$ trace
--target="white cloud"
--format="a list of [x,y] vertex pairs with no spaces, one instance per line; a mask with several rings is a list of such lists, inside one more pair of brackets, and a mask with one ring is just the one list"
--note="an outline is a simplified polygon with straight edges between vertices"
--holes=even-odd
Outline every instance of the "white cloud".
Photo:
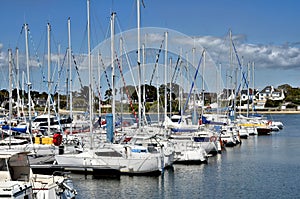
[[[300,49],[294,46],[300,43],[290,43],[282,45],[266,44],[262,44],[264,45],[246,43],[246,39],[245,35],[233,35],[233,41],[235,45],[237,53],[242,62],[243,59],[244,63],[251,62],[255,62],[256,67],[266,68],[283,69],[290,69],[300,67]],[[195,38],[198,42],[207,49],[208,52],[214,60],[218,63],[228,63],[230,47],[228,38],[224,38],[209,36],[203,36]],[[236,57],[234,54],[234,58]]]

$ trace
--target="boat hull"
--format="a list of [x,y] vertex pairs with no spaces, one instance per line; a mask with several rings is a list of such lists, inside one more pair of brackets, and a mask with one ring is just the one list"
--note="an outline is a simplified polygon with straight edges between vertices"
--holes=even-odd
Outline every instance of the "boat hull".
[[[106,153],[102,152],[102,153],[95,151],[88,151],[78,154],[72,154],[56,155],[55,158],[58,165],[72,165],[79,168],[81,167],[85,168],[86,167],[99,167],[104,166],[118,168],[120,169],[121,174],[143,175],[154,174],[154,173],[161,174],[161,166],[162,160],[159,154],[151,154],[147,153],[145,154],[141,153],[133,154],[128,155],[127,157],[122,155],[117,157],[115,156],[109,155],[109,152]],[[100,155],[105,153],[107,156]]]

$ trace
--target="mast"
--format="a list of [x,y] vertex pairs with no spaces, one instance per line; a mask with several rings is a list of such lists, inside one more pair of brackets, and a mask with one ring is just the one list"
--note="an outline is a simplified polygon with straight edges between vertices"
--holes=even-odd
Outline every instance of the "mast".
[[143,91],[143,116],[147,124],[146,116],[146,112],[145,114],[146,110],[145,108],[146,104],[146,86],[145,71],[146,71],[145,68],[145,44],[143,44],[142,47],[142,54],[143,64],[142,62],[143,70],[143,78],[144,82]]
[[[59,68],[60,65],[60,43],[58,46],[58,55],[57,64]],[[59,88],[57,91],[58,96],[57,94],[57,96],[58,100],[57,98],[58,106],[57,104],[58,109],[58,113],[59,113],[60,105],[60,101]],[[58,89],[60,85],[60,81],[58,81]],[[60,76],[58,72],[58,79],[60,79]]]
[[89,118],[90,136],[90,147],[92,150],[93,146],[93,133],[92,116],[93,116],[92,111],[93,111],[92,108],[92,70],[91,57],[91,53],[90,36],[90,0],[87,0],[87,24],[88,42],[88,59],[89,77]]
[[254,85],[255,87],[255,83],[254,79],[255,81],[254,77],[255,73],[254,75],[254,62],[252,62],[252,82],[253,86],[252,93],[252,114],[254,114],[254,100],[255,92],[255,88]]
[[250,78],[250,61],[247,66],[247,75],[248,73],[247,78],[248,76],[247,81],[247,117],[249,117],[249,102],[250,92],[249,88]]
[[[197,122],[196,113],[196,89],[194,86],[193,93],[193,111],[192,122],[194,126]],[[196,50],[194,46],[192,49],[192,60],[194,66],[195,64],[195,50]],[[202,79],[203,77],[204,73],[203,75],[202,73]],[[188,58],[187,61],[188,63]],[[202,114],[201,117],[202,119]]]
[[20,117],[20,109],[19,105],[21,104],[20,101],[19,83],[20,76],[19,71],[20,71],[19,68],[19,50],[20,49],[16,48],[16,72],[17,72],[16,76],[16,80],[17,84],[16,83],[17,93],[17,116]]
[[169,69],[170,67],[169,76],[169,81],[170,79],[169,86],[169,104],[170,102],[169,106],[170,118],[172,114],[172,82],[171,78],[172,70],[172,59],[170,56],[169,61],[170,66]]
[[[218,78],[217,79],[217,115],[219,116],[220,107],[221,107],[219,98],[221,91],[221,80],[220,78],[220,82]],[[219,67],[219,75],[221,78],[222,74],[222,66],[220,62]],[[217,73],[217,78],[218,76],[218,71]]]
[[204,82],[205,84],[204,79],[204,74],[206,62],[206,52],[204,49],[203,54],[203,60],[202,75],[202,101],[203,105],[202,103],[201,116],[201,120],[202,118],[204,113],[205,97],[205,91]]
[[[180,92],[179,103],[180,116],[182,119],[183,113],[183,106],[184,108],[182,101],[183,103],[183,95],[184,89],[183,72],[184,66],[181,67],[180,80],[181,84],[180,88]],[[187,79],[188,84],[189,82],[189,69],[188,71],[189,67],[188,56],[186,52],[187,61],[186,62],[186,67]],[[182,47],[180,50],[180,55],[182,58]]]
[[[122,62],[123,46],[123,41],[122,37],[120,37],[119,42],[120,58],[119,60],[121,71],[123,71],[122,66]],[[123,96],[124,94],[123,89],[121,89],[121,131],[123,127],[123,98],[124,100]],[[120,88],[123,88],[122,87],[121,85]]]
[[[157,66],[158,64],[156,61],[156,65],[155,67],[157,68],[156,73],[156,78],[157,88],[156,92],[157,98],[157,105],[158,121],[158,125],[160,121],[160,99],[159,86],[160,88],[159,83],[159,71]],[[158,55],[156,55],[156,60],[158,59]]]
[[23,70],[22,75],[22,97],[21,101],[23,102],[21,102],[22,106],[22,110],[23,118],[26,122],[26,117],[24,113],[24,95],[25,97],[24,93],[25,91],[24,86],[25,82],[24,84],[25,80],[25,73]]
[[[239,111],[239,115],[241,115],[242,106],[241,103],[242,105],[241,100],[242,91],[243,87],[243,69],[242,66],[244,66],[244,60],[242,56],[242,64],[240,68],[240,86],[239,93],[236,94],[239,96],[239,107],[240,105]],[[246,80],[244,80],[245,81],[244,83],[247,84]]]
[[11,149],[11,137],[12,133],[11,129],[12,121],[12,53],[11,49],[8,49],[9,59],[9,149]]
[[167,74],[168,58],[168,49],[167,51],[168,45],[168,32],[165,32],[165,61],[164,59],[165,63],[165,70],[164,79],[165,83],[164,81],[165,86],[164,95],[165,97],[164,98],[165,104],[164,102],[164,106],[165,112],[164,110],[165,115],[164,115],[166,120],[167,116],[167,81],[166,83],[167,79]]
[[[98,65],[98,77],[99,79],[98,78],[99,89],[100,93],[101,91],[100,92],[101,86],[100,87],[101,83],[101,67],[100,60],[101,60],[100,56],[100,52],[99,50],[97,59]],[[101,125],[101,93],[99,96],[99,105],[98,103],[99,107],[99,121]]]
[[112,72],[111,76],[112,80],[112,115],[113,119],[112,124],[112,132],[115,132],[115,75],[114,58],[115,58],[114,51],[114,43],[115,37],[114,39],[115,33],[115,21],[114,23],[115,17],[116,12],[112,12],[111,17],[111,64]]
[[[140,0],[137,0],[137,55],[138,73],[138,127],[142,127],[141,126],[141,71],[140,64],[141,66],[140,53]],[[140,128],[139,129],[140,132]]]
[[51,30],[50,23],[47,24],[48,41],[48,135],[50,135],[50,107],[51,97],[50,93],[51,81],[51,75],[50,77],[51,71],[51,55],[50,38],[50,32]]
[[31,127],[32,129],[31,122],[32,118],[31,113],[31,85],[30,78],[29,61],[29,56],[28,39],[28,24],[24,24],[25,34],[25,39],[26,55],[26,60],[27,74],[27,78],[28,94],[28,120],[29,124],[28,131],[31,137],[31,145],[32,143],[32,136]]
[[[232,109],[231,116],[233,116],[234,121],[236,118],[236,107],[235,103],[236,99],[237,79],[237,70],[234,71],[233,68],[233,57],[232,40],[232,33],[230,29],[229,31],[230,48],[229,58],[230,60],[230,68],[232,72],[233,73],[234,73],[235,80],[233,88],[231,92],[231,97],[233,94],[232,101]],[[231,82],[230,82],[232,85],[232,79],[234,78],[231,78]]]
[[[68,19],[68,56],[69,72],[69,92],[70,100],[69,98],[70,102],[70,111],[69,115],[71,119],[71,122],[73,118],[72,107],[73,107],[72,102],[72,57],[71,40],[71,25],[70,16]],[[69,131],[70,131],[70,134],[72,134],[72,123],[71,123]]]

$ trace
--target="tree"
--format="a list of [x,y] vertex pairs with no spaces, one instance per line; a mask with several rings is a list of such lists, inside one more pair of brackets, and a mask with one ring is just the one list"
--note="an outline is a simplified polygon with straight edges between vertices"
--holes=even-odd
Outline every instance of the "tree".
[[[106,90],[104,95],[104,99],[106,102],[106,104],[110,104],[112,99],[112,89],[107,89],[109,90]],[[117,92],[117,89],[115,89],[115,96]]]
[[272,100],[268,99],[265,104],[265,107],[268,108],[272,108],[279,107],[282,103],[284,101],[280,100]]
[[89,99],[89,87],[87,86],[83,86],[80,90],[79,94],[78,92],[80,98],[82,98],[86,100],[88,103]]

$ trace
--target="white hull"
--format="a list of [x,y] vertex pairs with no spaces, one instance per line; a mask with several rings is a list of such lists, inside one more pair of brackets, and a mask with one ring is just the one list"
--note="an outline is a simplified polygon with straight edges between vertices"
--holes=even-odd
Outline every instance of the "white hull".
[[182,163],[180,162],[187,163],[191,163],[196,162],[200,163],[203,162],[207,162],[207,154],[203,147],[199,146],[202,144],[192,140],[192,136],[186,135],[176,135],[178,136],[173,135],[172,137],[171,135],[170,141],[174,144],[175,156],[175,162],[173,163]]
[[72,154],[56,155],[55,158],[58,165],[70,165],[78,167],[101,166],[116,167],[120,168],[121,173],[138,174],[144,174],[156,172],[161,172],[162,159],[159,153],[154,154],[147,152],[134,152],[132,148],[128,147],[126,148],[120,145],[121,146],[116,146],[123,152],[119,152],[118,149],[107,148],[103,148],[95,150],[88,150],[78,154]]
[[205,150],[201,148],[193,148],[179,147],[175,147],[175,163],[196,163],[203,163],[207,162],[207,156]]

